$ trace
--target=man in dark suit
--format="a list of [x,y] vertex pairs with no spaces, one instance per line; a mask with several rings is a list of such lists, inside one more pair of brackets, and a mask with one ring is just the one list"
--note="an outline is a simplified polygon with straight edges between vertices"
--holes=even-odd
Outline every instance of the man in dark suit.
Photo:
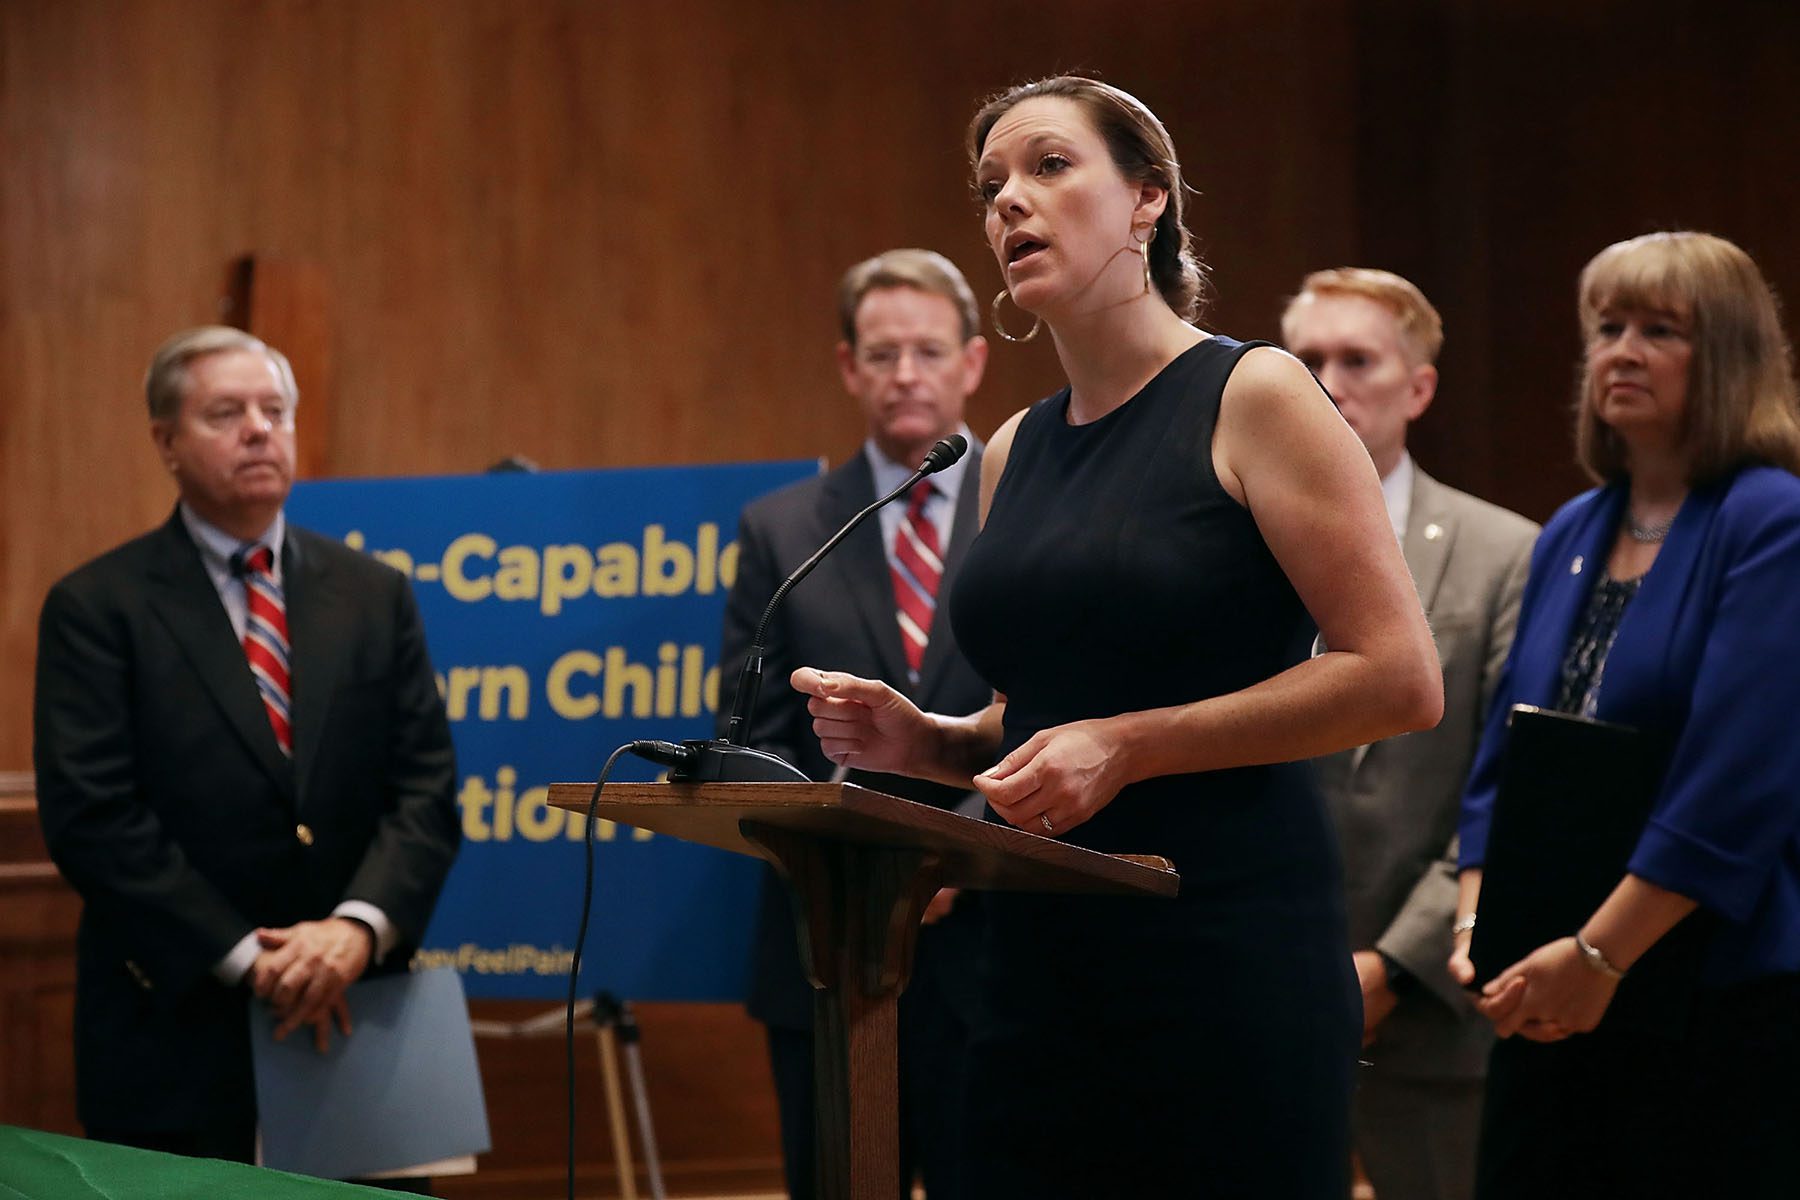
[[255,995],[275,1008],[279,1037],[304,1029],[324,1048],[331,1023],[350,1033],[344,989],[370,969],[403,970],[426,925],[458,843],[451,742],[412,595],[402,575],[330,540],[285,524],[282,511],[294,475],[296,387],[286,358],[240,330],[209,326],[177,335],[157,351],[146,382],[152,439],[181,496],[167,522],[72,572],[51,589],[41,617],[34,714],[38,800],[50,855],[85,900],[78,938],[76,1037],[78,1112],[91,1136],[160,1150],[249,1161],[257,1123],[247,1009]]
[[[860,452],[830,474],[782,489],[746,507],[740,526],[738,573],[728,601],[721,659],[728,678],[743,659],[765,605],[783,579],[861,509],[903,482],[937,440],[963,429],[963,404],[980,383],[987,355],[973,296],[958,270],[939,254],[896,249],[852,267],[841,282],[839,367],[846,388],[863,408],[869,434]],[[751,729],[751,744],[781,755],[818,781],[837,777],[814,737],[804,699],[784,682],[794,667],[808,665],[886,680],[927,710],[963,714],[987,705],[992,691],[959,654],[946,618],[935,616],[978,525],[979,443],[962,460],[868,520],[782,602],[767,638],[766,688]],[[931,905],[900,1011],[901,1163],[905,1189],[919,1172],[932,1200],[957,1196],[953,1170],[960,1131],[963,1054],[974,997],[978,918],[974,898],[945,891]],[[771,871],[765,881],[749,1010],[767,1026],[778,1097],[789,1192],[798,1200],[815,1196],[812,992],[802,973],[786,891]],[[959,807],[969,794],[916,780],[851,772],[850,778],[871,788],[948,808]]]
[[1370,453],[1381,478],[1390,516],[1433,631],[1444,673],[1445,713],[1437,727],[1320,759],[1319,775],[1344,851],[1350,937],[1363,994],[1366,1069],[1360,1077],[1353,1116],[1356,1146],[1380,1200],[1462,1200],[1473,1192],[1475,1144],[1491,1029],[1447,972],[1457,891],[1454,841],[1462,790],[1514,629],[1537,526],[1524,518],[1439,483],[1416,467],[1406,450],[1407,430],[1435,398],[1442,329],[1439,315],[1413,283],[1387,272],[1348,268],[1310,274],[1282,317],[1287,347],[1314,371]]

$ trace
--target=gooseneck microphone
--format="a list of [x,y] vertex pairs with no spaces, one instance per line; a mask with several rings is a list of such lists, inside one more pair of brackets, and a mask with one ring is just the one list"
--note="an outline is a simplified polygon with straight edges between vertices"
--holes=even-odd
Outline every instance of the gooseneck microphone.
[[766,605],[740,673],[738,688],[724,739],[686,740],[678,746],[665,742],[640,744],[639,753],[670,768],[669,779],[687,781],[756,782],[808,782],[803,772],[779,757],[746,745],[762,680],[767,632],[772,616],[786,595],[812,572],[815,567],[870,515],[911,490],[919,481],[958,462],[968,450],[967,438],[953,433],[935,443],[916,470],[904,482],[859,512],[784,580]]

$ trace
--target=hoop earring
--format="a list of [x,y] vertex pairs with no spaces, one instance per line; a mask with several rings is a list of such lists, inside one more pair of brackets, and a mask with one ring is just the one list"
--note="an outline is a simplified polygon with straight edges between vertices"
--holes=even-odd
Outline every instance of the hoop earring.
[[1041,317],[1035,319],[1031,329],[1022,336],[1011,335],[1001,324],[1000,313],[1002,303],[1011,296],[1008,289],[1004,288],[994,298],[990,311],[992,323],[996,332],[1005,340],[1012,343],[1023,343],[1031,341],[1039,333],[1042,322]]
[[1149,229],[1148,236],[1138,243],[1143,263],[1144,277],[1144,293],[1149,295],[1154,289],[1150,253],[1150,244],[1154,241],[1156,234],[1156,228],[1153,224]]

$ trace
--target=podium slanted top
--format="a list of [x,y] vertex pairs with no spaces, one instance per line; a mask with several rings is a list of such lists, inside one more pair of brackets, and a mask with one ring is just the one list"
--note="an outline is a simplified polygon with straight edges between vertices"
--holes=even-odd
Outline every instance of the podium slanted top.
[[[743,834],[740,823],[749,822],[831,840],[928,851],[939,858],[943,885],[992,890],[1174,897],[1179,889],[1179,876],[1168,859],[1145,855],[1108,855],[996,823],[983,821],[847,783],[619,783],[606,786],[596,810],[596,817],[736,853],[761,857]],[[548,803],[585,814],[592,792],[592,784],[552,784]]]

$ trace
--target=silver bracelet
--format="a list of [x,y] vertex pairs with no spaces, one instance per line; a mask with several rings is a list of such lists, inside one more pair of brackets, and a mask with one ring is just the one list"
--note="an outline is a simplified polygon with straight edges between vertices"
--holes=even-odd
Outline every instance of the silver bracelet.
[[1477,921],[1477,914],[1471,913],[1456,920],[1451,927],[1453,936],[1459,936],[1474,929]]
[[1585,963],[1594,970],[1614,980],[1624,979],[1626,972],[1616,966],[1598,949],[1588,942],[1579,929],[1574,936],[1574,941]]

